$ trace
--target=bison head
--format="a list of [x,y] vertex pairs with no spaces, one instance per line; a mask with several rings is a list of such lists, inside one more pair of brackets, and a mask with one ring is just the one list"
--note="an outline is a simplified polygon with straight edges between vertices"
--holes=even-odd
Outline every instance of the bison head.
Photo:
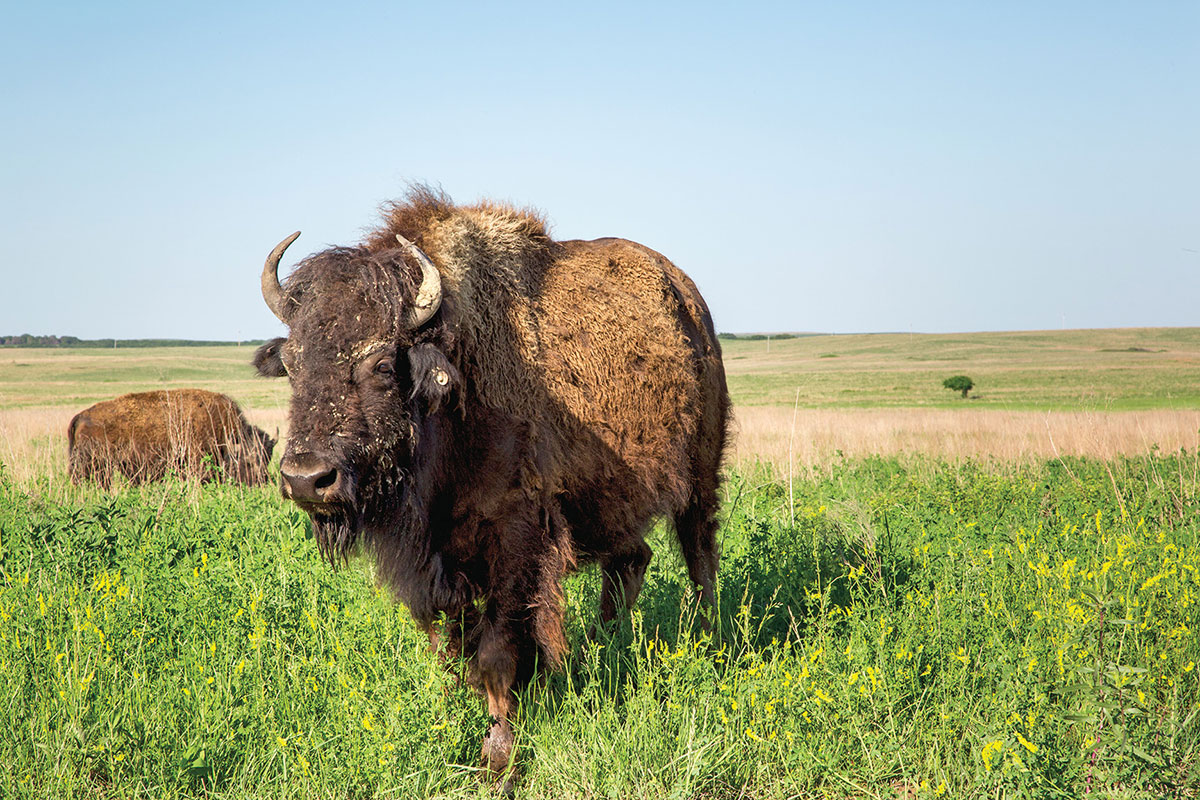
[[446,355],[450,342],[439,311],[442,305],[441,281],[436,267],[418,247],[399,236],[397,247],[381,251],[358,247],[329,249],[303,260],[283,286],[277,278],[278,262],[298,233],[282,241],[268,257],[262,275],[262,292],[268,306],[289,328],[289,336],[269,342],[257,351],[253,362],[262,376],[288,376],[292,390],[288,443],[281,464],[282,492],[310,515],[318,545],[330,561],[345,556],[362,531],[394,530],[407,519],[410,528],[423,513],[421,496],[406,485],[421,468],[422,438],[437,436],[438,411],[447,406],[459,382],[459,374]]

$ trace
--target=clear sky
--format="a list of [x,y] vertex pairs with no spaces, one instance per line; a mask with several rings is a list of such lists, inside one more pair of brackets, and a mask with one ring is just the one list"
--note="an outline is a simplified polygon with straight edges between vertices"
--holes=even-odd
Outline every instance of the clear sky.
[[1200,325],[1200,2],[1156,2],[657,3],[53,2],[10,3],[0,15],[0,244],[0,333],[68,334],[83,337],[263,338],[282,332],[259,295],[258,275],[267,252],[287,233],[304,231],[283,265],[327,245],[353,243],[410,180],[440,185],[460,203],[489,197],[541,209],[559,239],[623,235],[658,249],[694,276],[723,331],[959,331]]

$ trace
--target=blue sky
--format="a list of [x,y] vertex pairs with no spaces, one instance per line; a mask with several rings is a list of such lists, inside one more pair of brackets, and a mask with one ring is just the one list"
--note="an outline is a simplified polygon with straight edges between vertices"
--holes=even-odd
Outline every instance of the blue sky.
[[263,338],[282,331],[258,295],[258,271],[270,247],[294,229],[304,231],[285,264],[327,245],[353,243],[409,180],[439,184],[461,203],[487,197],[540,208],[559,239],[623,235],[660,250],[694,277],[723,331],[948,331],[1197,325],[1200,277],[1200,3],[593,3],[63,3],[47,2],[6,8],[1,17],[0,240],[5,248],[0,333],[70,334],[85,337]]

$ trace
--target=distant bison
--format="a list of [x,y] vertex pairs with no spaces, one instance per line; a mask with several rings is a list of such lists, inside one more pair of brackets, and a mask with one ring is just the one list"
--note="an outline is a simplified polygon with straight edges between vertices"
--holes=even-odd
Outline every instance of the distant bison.
[[494,773],[506,770],[512,753],[515,692],[532,677],[536,665],[557,665],[565,654],[561,579],[580,563],[599,562],[603,576],[601,617],[608,621],[637,598],[652,552],[643,539],[654,517],[671,517],[691,579],[711,614],[719,556],[715,537],[719,474],[729,418],[729,400],[718,341],[706,306],[694,283],[662,254],[628,240],[554,241],[537,215],[500,204],[457,206],[440,194],[420,187],[387,211],[386,221],[359,246],[330,248],[305,259],[282,286],[276,272],[290,235],[269,256],[261,276],[264,300],[291,333],[260,348],[254,362],[262,375],[289,377],[292,389],[289,442],[281,464],[283,493],[310,514],[317,543],[331,560],[341,559],[361,536],[371,544],[381,574],[431,637],[470,659],[473,682],[486,694],[491,721],[482,760]]
[[268,481],[267,467],[276,440],[247,422],[235,401],[224,395],[199,389],[171,389],[124,395],[92,406],[76,415],[68,427],[71,478],[74,483],[92,479],[107,488],[118,472],[134,484],[158,480],[172,472],[184,478],[260,484]]

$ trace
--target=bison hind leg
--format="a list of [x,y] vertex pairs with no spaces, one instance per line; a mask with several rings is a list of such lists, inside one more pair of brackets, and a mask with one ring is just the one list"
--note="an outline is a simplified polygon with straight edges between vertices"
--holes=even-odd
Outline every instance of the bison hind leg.
[[644,582],[645,573],[653,555],[651,548],[639,538],[630,539],[628,547],[607,556],[602,562],[601,613],[601,623],[606,625],[614,620],[618,614],[628,611],[636,601]]
[[682,552],[691,580],[699,589],[701,602],[707,614],[701,616],[701,624],[706,631],[711,630],[712,622],[709,617],[715,615],[715,583],[719,560],[719,551],[716,536],[719,501],[715,489],[702,491],[693,495],[688,505],[675,516],[675,525]]

